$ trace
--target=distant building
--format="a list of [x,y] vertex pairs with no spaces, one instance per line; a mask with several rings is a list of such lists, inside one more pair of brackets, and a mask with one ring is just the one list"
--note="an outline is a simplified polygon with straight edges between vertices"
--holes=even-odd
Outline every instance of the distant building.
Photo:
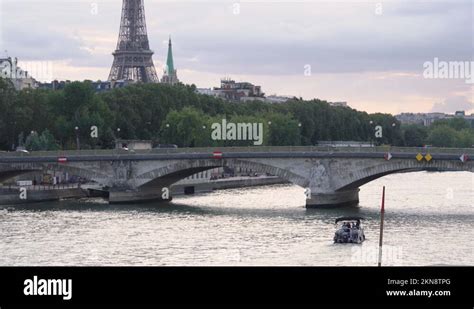
[[177,71],[174,66],[173,56],[172,51],[172,45],[171,38],[169,39],[168,52],[166,66],[164,72],[164,74],[161,80],[161,83],[173,85],[179,83],[179,81],[177,75]]
[[[221,79],[221,87],[207,88],[196,88],[197,93],[223,99],[234,102],[260,101],[268,103],[273,103],[278,104],[287,102],[291,100],[299,100],[294,96],[283,96],[274,94],[267,96],[263,93],[261,87],[248,82],[237,82],[231,79]],[[347,102],[332,102],[334,103],[329,103],[331,106],[348,107]]]
[[397,120],[398,120],[403,124],[417,124],[427,126],[431,125],[434,121],[446,118],[446,115],[443,113],[403,113],[395,116]]
[[200,94],[207,95],[215,97],[219,97],[219,93],[214,90],[211,88],[198,88],[197,87],[196,92]]
[[5,78],[11,80],[15,88],[15,89],[19,90],[31,88],[37,88],[37,81],[33,77],[29,76],[28,71],[21,69],[18,65],[18,58],[13,59],[10,57],[4,59],[0,59],[0,77]]
[[209,88],[197,88],[196,91],[197,93],[227,100],[235,102],[244,102],[256,100],[268,102],[261,90],[260,86],[254,86],[253,84],[245,82],[241,83],[236,83],[232,80],[222,80],[221,87]]
[[465,120],[470,123],[471,127],[474,128],[474,113],[470,115],[466,115],[465,111],[456,111],[454,115],[452,114],[446,114],[445,117],[447,119],[457,118],[461,118]]
[[348,106],[347,102],[329,102],[329,105],[337,107],[348,107]]
[[131,84],[136,83],[133,81],[129,81],[119,80],[117,81],[100,81],[92,82],[93,89],[97,92],[103,92],[108,91],[112,89],[122,88]]
[[[118,81],[91,81],[91,84],[95,92],[103,92],[118,88],[122,88],[128,85],[135,83],[134,81],[126,81],[120,80]],[[37,86],[39,89],[54,90],[60,90],[64,89],[67,84],[73,83],[69,80],[61,81],[54,80],[54,81],[47,83],[38,83]]]
[[293,99],[295,97],[289,96],[279,96],[275,94],[276,95],[271,95],[266,97],[265,100],[266,102],[273,103],[284,103],[288,101]]
[[242,97],[240,98],[240,102],[242,102],[255,101],[255,100],[263,102],[267,102],[267,99],[264,97],[257,97],[250,96],[246,97]]
[[66,85],[71,83],[71,81],[70,80],[62,81],[55,80],[51,82],[39,83],[38,82],[38,87],[39,89],[50,90],[60,90],[64,89]]
[[264,94],[261,90],[261,86],[257,86],[252,84],[248,82],[236,82],[230,79],[222,79],[220,88],[214,88],[213,93],[217,96],[227,100],[234,101],[238,101],[259,100],[264,100]]
[[436,121],[444,119],[462,118],[470,122],[472,127],[474,127],[474,114],[468,115],[465,114],[465,111],[456,111],[456,114],[448,114],[436,112],[432,113],[403,113],[395,116],[397,120],[398,120],[403,124],[417,124],[426,126],[430,126]]

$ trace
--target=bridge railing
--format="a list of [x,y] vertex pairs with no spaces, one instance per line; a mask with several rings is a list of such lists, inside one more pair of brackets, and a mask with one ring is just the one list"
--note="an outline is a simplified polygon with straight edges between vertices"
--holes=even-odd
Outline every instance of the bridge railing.
[[8,184],[6,185],[0,185],[0,193],[3,189],[3,191],[19,190],[21,188],[27,188],[28,190],[39,191],[61,190],[81,188],[81,185],[77,183],[73,183],[75,184],[61,184],[51,185],[45,184],[33,185],[21,186]]
[[474,155],[474,148],[449,148],[427,147],[397,147],[387,146],[365,147],[348,147],[316,146],[252,146],[248,147],[214,147],[192,148],[166,148],[146,150],[132,150],[114,149],[104,150],[100,149],[90,150],[49,151],[40,151],[27,153],[23,152],[0,152],[0,157],[26,157],[30,156],[51,157],[53,158],[65,156],[87,156],[141,154],[165,154],[188,153],[211,153],[215,151],[220,151],[224,153],[235,152],[249,153],[288,152],[326,152],[333,153],[338,152],[384,153],[382,152],[403,153],[411,153],[452,154],[469,154]]

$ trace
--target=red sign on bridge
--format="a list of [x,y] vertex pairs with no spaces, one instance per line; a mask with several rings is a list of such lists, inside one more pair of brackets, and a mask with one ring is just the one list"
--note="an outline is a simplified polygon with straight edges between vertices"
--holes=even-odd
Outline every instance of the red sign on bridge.
[[58,159],[58,163],[67,163],[67,158],[65,157],[59,157]]
[[218,151],[214,151],[213,154],[213,158],[219,159],[222,158],[223,154],[222,152]]

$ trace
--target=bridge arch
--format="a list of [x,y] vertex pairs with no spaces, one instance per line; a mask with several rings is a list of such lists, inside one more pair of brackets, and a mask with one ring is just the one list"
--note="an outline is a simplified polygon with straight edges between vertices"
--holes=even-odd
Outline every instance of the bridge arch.
[[338,188],[334,191],[343,191],[356,189],[372,181],[387,175],[401,173],[424,171],[466,171],[474,172],[472,166],[463,163],[459,161],[437,161],[420,163],[416,161],[398,160],[394,160],[389,162],[385,161],[381,164],[368,166],[352,172],[345,174],[345,177],[340,177],[341,181]]
[[157,168],[136,177],[140,183],[139,188],[151,188],[157,186],[170,185],[178,181],[200,172],[220,167],[241,168],[261,173],[267,173],[281,178],[295,184],[303,187],[307,186],[309,182],[308,179],[284,169],[271,165],[248,160],[236,159],[224,159],[220,160],[212,159],[204,159],[200,160],[188,160],[175,162],[169,165]]
[[86,179],[95,181],[104,185],[107,185],[109,181],[108,175],[97,172],[90,169],[76,167],[64,164],[55,164],[33,163],[24,163],[20,164],[16,164],[10,165],[0,164],[0,182],[3,182],[12,178],[22,175],[34,172],[41,172],[45,173],[49,172],[54,171],[66,172],[72,175],[75,175]]
[[89,168],[80,168],[75,166],[64,164],[54,164],[52,165],[45,166],[45,171],[56,170],[56,171],[67,172],[68,174],[78,176],[82,178],[97,182],[102,185],[106,186],[110,184],[110,177],[108,175]]
[[43,168],[41,164],[31,163],[26,163],[28,164],[14,165],[0,164],[0,182],[3,182],[10,179],[24,174],[29,174],[27,173],[42,171]]

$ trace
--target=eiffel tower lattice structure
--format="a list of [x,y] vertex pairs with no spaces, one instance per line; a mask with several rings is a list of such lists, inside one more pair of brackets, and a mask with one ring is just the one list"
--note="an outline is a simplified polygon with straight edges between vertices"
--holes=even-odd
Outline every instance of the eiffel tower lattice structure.
[[123,0],[121,20],[119,36],[116,50],[113,54],[114,60],[108,80],[110,81],[117,80],[132,80],[137,82],[150,83],[157,83],[159,80],[154,66],[152,56],[154,51],[150,50],[146,26],[144,4],[144,0]]

